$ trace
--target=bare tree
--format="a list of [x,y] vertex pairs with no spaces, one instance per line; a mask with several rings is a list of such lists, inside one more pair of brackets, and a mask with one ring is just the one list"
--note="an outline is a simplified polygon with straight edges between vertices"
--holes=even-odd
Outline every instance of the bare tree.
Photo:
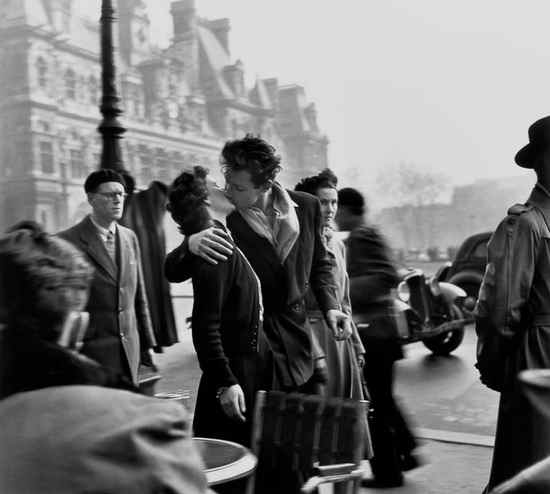
[[419,207],[429,205],[436,203],[447,189],[449,185],[449,180],[445,175],[413,164],[404,162],[397,165],[386,167],[383,171],[379,173],[376,179],[377,186],[384,191],[385,195],[390,197],[394,206],[412,206]]
[[435,205],[449,187],[449,180],[445,175],[414,164],[404,162],[386,168],[378,174],[376,180],[377,188],[384,193],[387,202],[392,208],[393,214],[391,216],[400,229],[407,248],[416,247],[424,248],[430,246],[435,232],[435,217],[429,206]]

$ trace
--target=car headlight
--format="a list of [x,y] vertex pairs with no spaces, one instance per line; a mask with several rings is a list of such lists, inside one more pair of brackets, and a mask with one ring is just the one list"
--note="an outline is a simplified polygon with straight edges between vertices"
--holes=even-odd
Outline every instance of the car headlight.
[[397,295],[400,300],[404,302],[408,302],[410,298],[410,290],[408,285],[405,281],[401,281],[403,282],[400,282],[397,288]]

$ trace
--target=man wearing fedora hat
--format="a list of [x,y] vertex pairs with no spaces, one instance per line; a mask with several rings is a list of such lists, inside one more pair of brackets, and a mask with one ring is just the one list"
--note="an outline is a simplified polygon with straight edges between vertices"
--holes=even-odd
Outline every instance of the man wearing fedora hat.
[[534,432],[534,415],[521,391],[516,377],[519,370],[550,367],[550,115],[533,123],[528,130],[529,143],[516,154],[515,162],[521,167],[535,170],[537,181],[526,203],[512,206],[493,234],[488,244],[488,261],[476,308],[476,331],[478,335],[478,366],[482,382],[500,392],[500,402],[491,473],[486,492],[514,475],[524,468],[546,457],[548,452]]

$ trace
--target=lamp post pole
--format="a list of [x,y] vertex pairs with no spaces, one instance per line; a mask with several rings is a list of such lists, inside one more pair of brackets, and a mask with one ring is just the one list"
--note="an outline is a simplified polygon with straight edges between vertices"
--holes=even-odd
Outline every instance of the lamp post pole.
[[100,29],[102,84],[102,98],[100,108],[103,118],[98,128],[102,136],[102,148],[100,168],[111,169],[123,173],[125,170],[119,141],[126,130],[119,121],[118,117],[122,112],[119,105],[120,101],[116,87],[116,70],[114,57],[113,26],[116,19],[112,0],[102,0],[100,24]]

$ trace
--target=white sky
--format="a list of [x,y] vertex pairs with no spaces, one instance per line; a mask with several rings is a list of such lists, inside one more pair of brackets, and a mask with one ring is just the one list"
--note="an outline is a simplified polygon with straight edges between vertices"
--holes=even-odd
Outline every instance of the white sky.
[[[455,183],[468,183],[480,178],[524,174],[513,162],[515,152],[527,142],[527,128],[535,119],[550,113],[550,1],[541,0],[195,0],[198,14],[208,18],[229,17],[232,25],[230,43],[233,59],[242,59],[249,78],[277,76],[281,83],[303,83],[309,98],[317,104],[320,124],[330,139],[330,165],[345,176],[359,168],[362,180],[369,181],[387,166],[401,162],[409,162],[447,174]],[[154,40],[165,46],[172,34],[169,0],[148,0]]]

